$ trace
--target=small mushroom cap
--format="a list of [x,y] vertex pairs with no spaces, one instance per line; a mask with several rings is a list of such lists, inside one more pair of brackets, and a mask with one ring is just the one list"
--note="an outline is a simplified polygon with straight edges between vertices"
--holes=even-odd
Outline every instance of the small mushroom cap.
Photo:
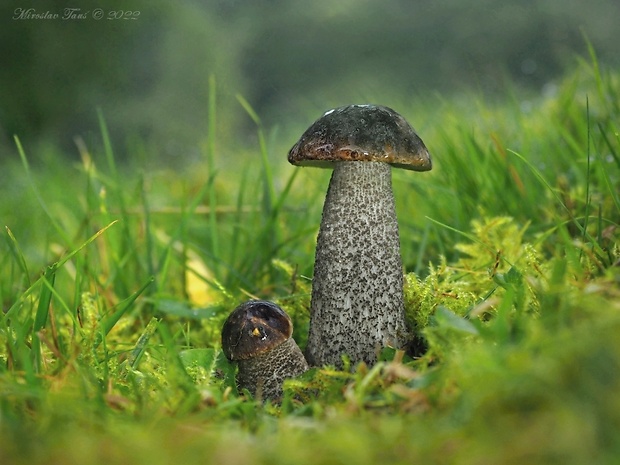
[[432,167],[430,155],[423,142],[410,125],[402,116],[390,108],[377,105],[349,105],[330,110],[310,126],[288,153],[288,159],[291,164],[303,166],[328,167],[339,161],[375,161],[388,163],[396,167],[418,171],[429,171]]
[[290,317],[278,306],[270,302],[261,300],[250,300],[238,306],[229,316],[224,324],[222,331],[222,348],[227,358],[232,361],[245,360],[266,352],[281,344],[291,337],[293,329]]

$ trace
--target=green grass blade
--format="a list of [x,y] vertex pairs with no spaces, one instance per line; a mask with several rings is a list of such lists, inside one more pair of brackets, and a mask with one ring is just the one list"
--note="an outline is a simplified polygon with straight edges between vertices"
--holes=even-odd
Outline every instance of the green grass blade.
[[18,243],[15,237],[9,227],[5,226],[9,240],[8,242],[10,249],[17,262],[19,267],[23,273],[28,287],[32,285],[26,261]]
[[[620,169],[620,155],[616,149],[613,145],[602,125],[599,122],[598,127],[601,135],[606,146],[609,150],[611,155],[615,162],[618,168]],[[620,141],[620,136],[617,130],[611,132],[615,132],[617,141]]]
[[73,250],[68,254],[61,258],[54,266],[58,268],[62,266],[77,254],[83,249],[94,241],[104,233],[110,228],[119,222],[118,220],[114,220],[108,225],[101,229],[91,236],[84,242],[80,246]]
[[[116,164],[111,140],[105,119],[102,111],[98,108],[97,113],[104,146],[104,150],[111,176],[110,186],[111,190],[111,194],[117,203],[121,218],[127,219],[129,216],[125,200],[125,196],[123,190],[124,185],[121,180]],[[115,261],[117,256],[123,257],[131,250],[133,241],[129,226],[129,221],[123,221],[121,224],[121,240],[119,250],[117,254],[113,255]],[[121,267],[117,262],[117,267]]]
[[141,335],[138,341],[135,346],[130,353],[127,359],[127,363],[132,369],[136,369],[150,339],[156,331],[160,321],[157,317],[152,317],[147,326]]
[[32,351],[33,367],[36,373],[41,373],[41,353],[39,333],[46,325],[48,318],[52,297],[52,289],[54,285],[57,267],[51,266],[46,269],[41,280],[42,284],[33,326],[32,335]]
[[55,230],[63,239],[68,244],[72,243],[70,237],[66,234],[65,229],[58,221],[56,215],[52,214],[37,187],[34,181],[28,160],[22,145],[18,137],[14,135],[14,140],[16,144],[17,148],[31,188],[40,206],[50,221]]
[[253,121],[257,126],[261,126],[261,121],[258,115],[254,110],[247,100],[240,94],[236,94],[236,98],[240,104]]
[[238,101],[253,121],[256,124],[263,171],[264,190],[264,203],[263,205],[266,212],[270,212],[272,207],[272,203],[275,196],[275,190],[273,178],[273,175],[269,161],[268,152],[261,121],[259,117],[247,100],[241,95],[237,93],[236,97]]
[[235,215],[235,219],[233,225],[232,235],[230,239],[230,250],[229,263],[234,265],[237,261],[238,252],[239,250],[240,236],[242,228],[244,212],[244,204],[245,194],[247,187],[248,169],[244,168],[241,173],[241,176],[237,193]]
[[544,187],[551,192],[559,204],[567,213],[573,222],[580,232],[583,232],[583,226],[578,222],[576,220],[572,212],[566,205],[562,200],[558,193],[552,187],[547,181],[540,171],[529,161],[523,156],[517,152],[512,150],[508,149],[508,151],[520,159],[530,170]]
[[[497,250],[487,244],[474,235],[460,230],[443,223],[430,217],[426,216],[426,219],[448,230],[458,234],[468,239],[469,241],[474,242],[482,246],[487,249],[490,253],[497,254]],[[514,264],[511,263],[502,256],[501,259],[511,266]]]
[[567,213],[572,223],[582,234],[582,236],[590,242],[599,254],[604,254],[604,252],[596,241],[587,231],[582,224],[581,224],[562,200],[556,191],[550,185],[539,170],[536,169],[531,163],[518,153],[512,150],[507,150],[516,156],[525,163],[527,167],[531,170],[539,181],[551,192],[558,202]]
[[[591,183],[591,142],[590,119],[590,112],[589,99],[586,95],[586,98],[587,143],[587,149],[586,153],[587,161],[586,167],[585,196],[585,215],[582,236],[582,241],[585,242],[586,240],[588,226],[590,213],[591,201],[590,191]],[[596,243],[600,243],[597,240]]]
[[103,320],[100,325],[101,332],[99,337],[95,344],[95,348],[101,343],[103,338],[110,332],[120,319],[131,307],[137,299],[154,281],[154,277],[151,277],[140,289],[131,295],[131,296],[120,303],[118,308],[114,313]]
[[283,190],[280,193],[276,200],[276,202],[273,208],[273,215],[276,216],[281,210],[290,192],[294,182],[296,178],[301,171],[298,169],[293,170],[286,183]]
[[97,109],[97,115],[104,146],[104,151],[108,164],[111,174],[115,180],[119,180],[118,172],[111,142],[111,140],[107,126],[103,113],[101,109]]
[[582,35],[586,44],[593,72],[597,90],[599,95],[604,101],[606,93],[604,92],[603,78],[597,54],[595,49],[592,43],[589,39],[585,31],[582,28]]
[[[92,236],[80,246],[72,251],[57,262],[47,268],[44,274],[27,288],[5,313],[4,312],[3,319],[8,319],[20,308],[21,302],[27,298],[44,279],[51,274],[52,275],[61,267],[81,250],[92,242],[118,221],[115,221],[100,230]],[[44,316],[41,313],[41,318]]]
[[145,183],[144,174],[143,172],[140,177],[140,189],[142,201],[142,207],[144,218],[144,230],[146,253],[146,257],[147,267],[149,275],[154,276],[155,274],[155,267],[153,255],[153,249],[154,251],[152,224],[151,216]]
[[209,214],[209,228],[210,250],[212,256],[217,258],[219,251],[219,232],[217,224],[217,199],[215,181],[217,170],[216,171],[215,158],[216,148],[215,144],[216,138],[216,99],[217,97],[215,76],[211,75],[209,79],[208,100],[208,116],[207,139],[207,165],[209,181],[208,184],[208,200],[210,209]]

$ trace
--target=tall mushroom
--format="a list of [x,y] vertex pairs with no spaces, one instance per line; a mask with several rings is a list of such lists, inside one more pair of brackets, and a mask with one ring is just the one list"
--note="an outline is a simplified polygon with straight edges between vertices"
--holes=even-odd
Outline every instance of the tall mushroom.
[[308,370],[308,365],[301,351],[292,337],[293,327],[290,317],[278,306],[271,302],[260,300],[250,300],[240,305],[229,315],[222,329],[222,349],[228,360],[238,363],[236,382],[240,389],[248,389],[252,395],[265,399],[278,399],[282,394],[282,384],[285,379],[297,376]]
[[326,197],[317,241],[312,289],[310,330],[305,357],[312,366],[329,364],[342,367],[342,355],[347,354],[353,363],[364,361],[370,364],[376,362],[379,350],[386,346],[402,348],[408,341],[403,299],[403,273],[397,221],[391,181],[391,166],[417,171],[426,171],[432,168],[430,156],[424,144],[404,118],[390,108],[376,105],[350,105],[328,111],[307,130],[288,153],[289,163],[302,166],[334,167]]

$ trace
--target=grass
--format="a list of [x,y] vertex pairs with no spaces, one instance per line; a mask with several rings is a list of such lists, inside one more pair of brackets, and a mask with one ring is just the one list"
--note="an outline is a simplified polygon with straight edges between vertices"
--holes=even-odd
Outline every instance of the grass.
[[234,371],[219,350],[219,330],[229,311],[241,301],[254,296],[277,301],[292,314],[297,342],[305,345],[314,244],[329,172],[288,167],[283,157],[297,135],[273,138],[248,103],[240,97],[240,106],[257,126],[259,149],[233,158],[216,140],[215,80],[210,80],[210,122],[203,160],[179,170],[118,163],[101,116],[102,152],[93,153],[78,139],[79,161],[59,163],[53,150],[33,156],[24,141],[16,140],[16,157],[6,162],[0,185],[4,231],[0,271],[0,462],[9,464],[158,463],[453,463],[613,463],[620,454],[620,338],[620,251],[618,247],[620,216],[620,76],[599,66],[594,55],[558,85],[555,95],[532,100],[526,109],[518,99],[498,104],[484,103],[475,96],[452,102],[431,99],[415,105],[428,110],[402,111],[417,126],[435,158],[432,173],[393,173],[406,273],[405,293],[409,322],[425,344],[416,360],[387,349],[376,367],[357,366],[342,372],[324,366],[288,383],[282,405],[262,404],[238,395],[233,384]]

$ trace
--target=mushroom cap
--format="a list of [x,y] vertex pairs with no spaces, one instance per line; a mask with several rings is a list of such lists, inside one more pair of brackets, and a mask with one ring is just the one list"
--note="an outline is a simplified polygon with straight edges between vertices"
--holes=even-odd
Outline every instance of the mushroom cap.
[[290,317],[278,306],[271,302],[260,300],[250,300],[236,307],[226,320],[222,329],[222,348],[227,358],[231,361],[245,360],[266,352],[281,344],[291,337],[293,329]]
[[331,167],[335,161],[372,161],[388,163],[396,167],[418,171],[429,171],[432,167],[430,155],[423,142],[411,126],[400,114],[388,107],[377,105],[350,105],[329,110],[309,127],[289,152],[288,159],[291,164],[302,166]]

